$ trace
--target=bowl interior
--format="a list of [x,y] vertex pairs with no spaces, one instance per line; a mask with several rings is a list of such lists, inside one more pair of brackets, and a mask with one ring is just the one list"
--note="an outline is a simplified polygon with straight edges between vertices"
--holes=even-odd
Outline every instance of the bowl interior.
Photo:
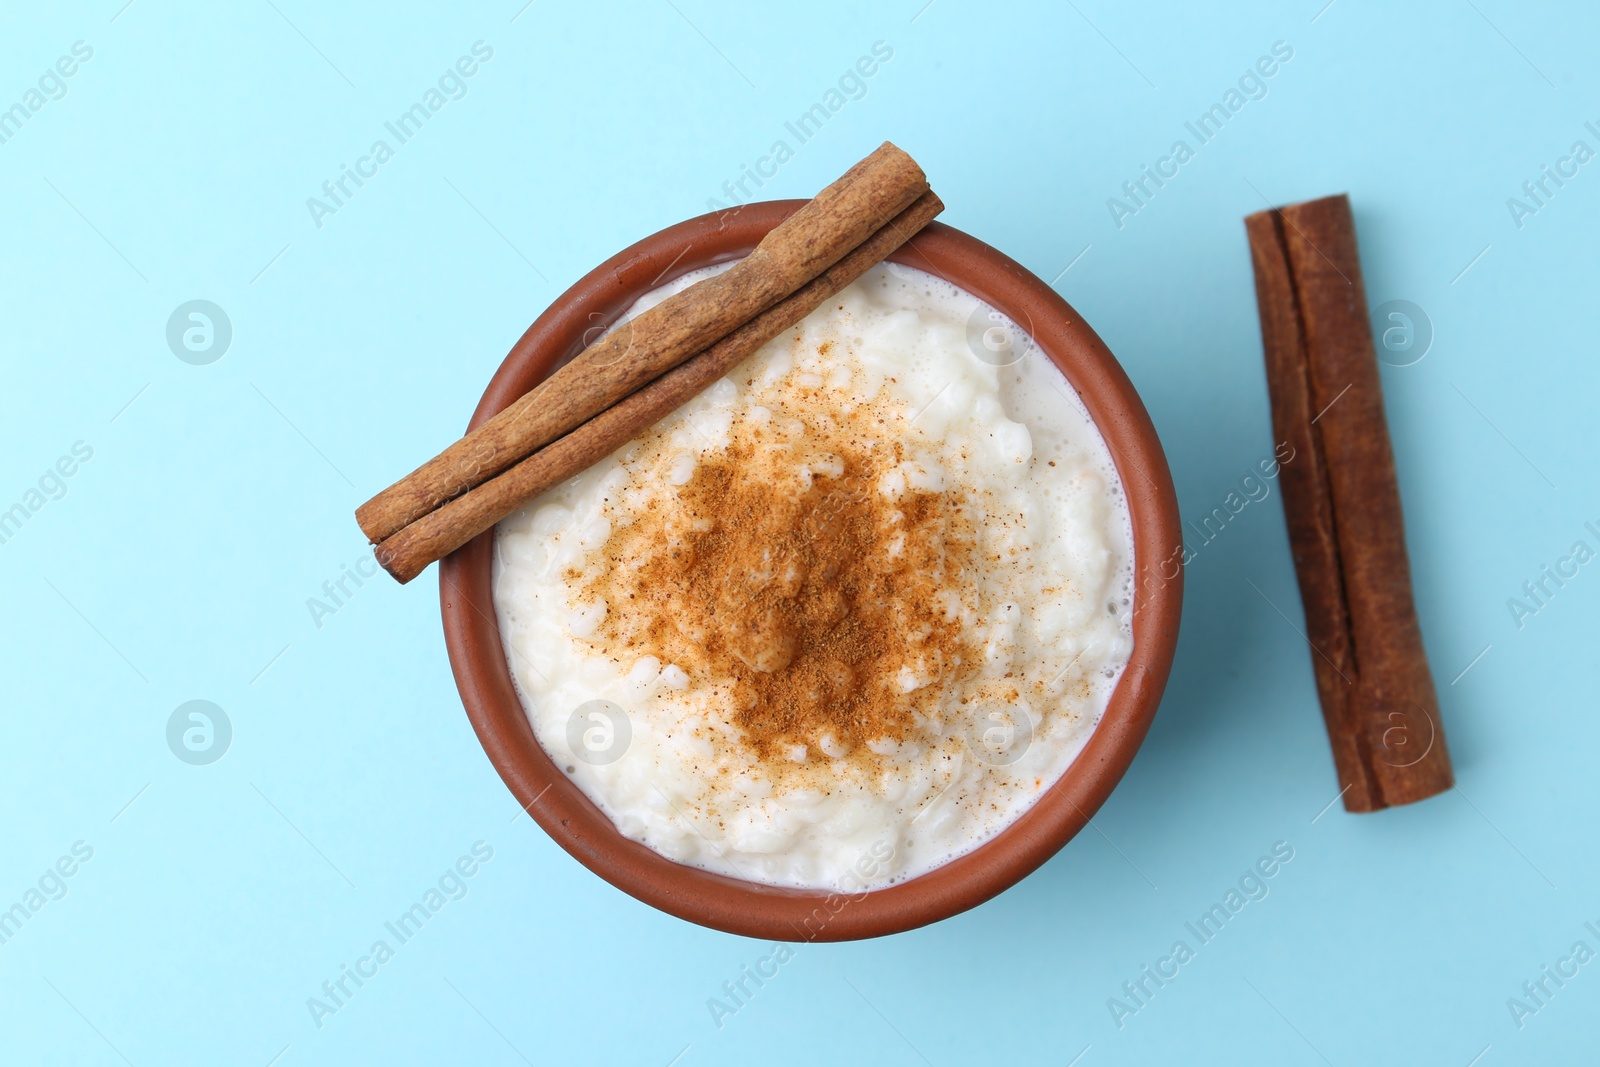
[[[440,563],[441,609],[452,668],[469,718],[489,757],[521,805],[574,858],[625,892],[668,913],[718,930],[771,940],[848,940],[902,931],[944,918],[985,901],[1036,869],[1082,828],[1123,776],[1149,727],[1166,681],[1176,643],[1181,596],[1181,534],[1169,468],[1148,415],[1119,364],[1091,329],[1050,287],[1002,253],[951,227],[934,222],[890,259],[934,273],[988,302],[1025,328],[1080,396],[1112,452],[1130,506],[1135,557],[1134,650],[1099,725],[1057,784],[994,838],[929,873],[887,888],[853,896],[762,885],[679,864],[623,836],[539,745],[517,695],[502,646],[492,594],[493,531],[483,534]],[[692,270],[744,255],[804,201],[767,202],[688,220],[645,239],[598,267],[568,290],[525,333],[494,375],[471,421],[474,427],[529,390],[651,289]]]

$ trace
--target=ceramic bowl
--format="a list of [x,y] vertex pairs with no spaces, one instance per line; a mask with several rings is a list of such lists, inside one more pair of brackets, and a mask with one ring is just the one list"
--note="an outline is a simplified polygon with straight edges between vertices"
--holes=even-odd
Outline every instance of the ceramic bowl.
[[[1084,827],[1123,776],[1149,729],[1170,670],[1178,633],[1182,586],[1179,517],[1168,464],[1144,406],[1116,359],[1084,320],[1048,285],[999,251],[954,228],[935,222],[890,258],[942,276],[997,308],[1024,327],[1077,391],[1109,446],[1131,507],[1136,571],[1132,655],[1101,720],[1084,748],[1054,787],[993,839],[928,873],[881,890],[851,896],[757,884],[677,863],[622,835],[540,746],[521,706],[503,650],[492,593],[493,532],[484,533],[441,563],[443,629],[455,677],[469,718],[487,754],[514,796],[544,831],[583,865],[621,890],[665,912],[706,927],[766,940],[833,941],[881,936],[936,922],[986,901],[1038,868]],[[471,421],[475,427],[533,387],[648,291],[691,270],[746,255],[765,234],[804,202],[796,200],[759,203],[678,223],[620,252],[573,285],[528,329],[494,375]]]

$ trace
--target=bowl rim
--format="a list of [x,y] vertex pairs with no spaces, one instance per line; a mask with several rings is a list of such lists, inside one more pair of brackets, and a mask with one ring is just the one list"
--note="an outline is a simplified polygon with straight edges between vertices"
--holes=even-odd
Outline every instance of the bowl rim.
[[[440,563],[440,594],[445,643],[466,713],[487,755],[523,809],[573,858],[617,888],[659,910],[712,929],[772,941],[840,941],[904,932],[960,913],[1001,893],[1043,864],[1086,825],[1127,771],[1153,720],[1175,653],[1182,598],[1182,537],[1170,469],[1149,415],[1123,369],[1098,336],[1050,286],[1004,254],[955,228],[934,222],[889,259],[939,275],[1002,311],[1026,329],[1079,395],[1110,449],[1130,507],[1135,558],[1134,649],[1099,724],[1057,783],[993,838],[930,872],[879,890],[856,894],[769,886],[678,863],[623,835],[538,743],[514,686],[498,627],[492,592],[494,530],[486,531]],[[534,386],[648,291],[690,271],[741,256],[805,201],[780,199],[702,215],[665,228],[616,254],[569,287],[523,334],[490,381],[468,425],[474,428]]]

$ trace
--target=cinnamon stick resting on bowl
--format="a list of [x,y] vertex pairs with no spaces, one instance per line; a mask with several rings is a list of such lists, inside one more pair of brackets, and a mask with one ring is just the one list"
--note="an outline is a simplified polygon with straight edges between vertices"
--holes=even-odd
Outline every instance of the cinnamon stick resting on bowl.
[[769,233],[749,256],[721,274],[695,284],[607,334],[527,394],[358,510],[357,521],[378,547],[375,558],[399,581],[406,582],[552,485],[585,469],[686,401],[902,245],[943,209],[921,170],[907,154],[887,142]]
[[1275,438],[1292,446],[1295,458],[1281,466],[1284,504],[1319,694],[1346,810],[1362,813],[1413,802],[1449,789],[1454,783],[1435,691],[1414,607],[1397,479],[1360,268],[1354,222],[1347,196],[1339,195],[1254,214],[1245,219],[1253,259]]
[[380,543],[465,491],[498,474],[618,400],[711,345],[801,288],[866,241],[930,189],[923,171],[908,154],[887,141],[766,236],[752,253],[727,271],[699,283],[613,330],[524,396],[357,510],[357,522],[373,543]]

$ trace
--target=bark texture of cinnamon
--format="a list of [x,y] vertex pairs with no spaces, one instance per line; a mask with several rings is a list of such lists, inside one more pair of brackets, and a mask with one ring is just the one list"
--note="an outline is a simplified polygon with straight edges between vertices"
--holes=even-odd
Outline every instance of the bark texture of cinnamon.
[[766,236],[752,253],[727,271],[699,283],[613,330],[524,396],[357,510],[357,521],[372,542],[379,543],[464,492],[500,473],[551,441],[722,338],[817,277],[930,190],[924,172],[908,154],[887,141]]
[[1362,813],[1420,800],[1453,787],[1453,776],[1433,682],[1415,612],[1396,473],[1359,261],[1354,221],[1347,196],[1339,195],[1253,214],[1245,220],[1252,253],[1275,437],[1293,448],[1293,458],[1282,465],[1280,480],[1319,694],[1346,810]]
[[905,243],[944,209],[937,195],[928,191],[854,250],[804,286],[705,350],[500,474],[411,523],[378,545],[375,555],[379,563],[400,582],[409,582],[431,563],[449,554],[549,487],[588,468],[718,380],[772,338],[789,328]]

